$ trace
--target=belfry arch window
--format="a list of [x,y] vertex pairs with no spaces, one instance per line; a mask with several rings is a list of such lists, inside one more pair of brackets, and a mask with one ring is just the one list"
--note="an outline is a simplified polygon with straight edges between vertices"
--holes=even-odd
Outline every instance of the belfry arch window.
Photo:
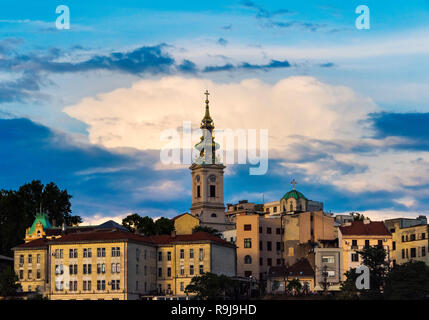
[[216,186],[214,185],[210,185],[210,197],[214,197],[212,198],[216,197]]
[[201,196],[200,186],[197,186],[197,193],[196,197],[198,198],[202,197]]
[[216,213],[212,213],[211,216],[212,218],[216,218],[217,217]]

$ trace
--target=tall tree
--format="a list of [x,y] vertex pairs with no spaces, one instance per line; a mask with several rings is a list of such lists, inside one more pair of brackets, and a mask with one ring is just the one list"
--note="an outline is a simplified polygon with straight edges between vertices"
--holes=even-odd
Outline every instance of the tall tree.
[[21,288],[21,286],[18,282],[18,278],[14,271],[11,267],[5,267],[0,273],[0,296],[6,297],[15,296],[17,292],[17,290]]
[[76,225],[82,221],[81,217],[71,215],[71,205],[70,201],[71,197],[66,190],[60,190],[56,184],[51,182],[45,186],[39,180],[35,180],[20,187],[17,191],[13,190],[0,190],[0,254],[12,256],[11,248],[23,242],[26,228],[30,227],[41,207],[44,212],[48,214],[51,224],[55,221],[56,225],[61,225],[64,221],[68,226]]
[[161,217],[155,221],[155,230],[156,234],[171,234],[174,230],[174,222],[171,220],[167,218]]

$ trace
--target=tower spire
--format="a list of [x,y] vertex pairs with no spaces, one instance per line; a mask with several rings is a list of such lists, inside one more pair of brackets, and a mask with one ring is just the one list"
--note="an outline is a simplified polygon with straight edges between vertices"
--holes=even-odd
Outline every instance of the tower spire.
[[205,105],[206,103],[205,110],[205,114],[203,119],[202,120],[200,128],[202,129],[206,129],[210,131],[212,134],[212,132],[214,128],[214,124],[212,119],[210,115],[209,106],[209,101],[208,97],[210,94],[207,89],[205,93],[204,93],[206,96]]

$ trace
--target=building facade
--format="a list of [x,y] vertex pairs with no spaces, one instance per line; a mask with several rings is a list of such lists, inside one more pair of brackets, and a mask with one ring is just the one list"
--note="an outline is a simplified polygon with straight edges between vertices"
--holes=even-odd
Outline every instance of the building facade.
[[342,280],[346,280],[344,273],[352,268],[356,268],[362,264],[362,260],[358,252],[369,246],[382,246],[386,251],[386,258],[388,263],[392,264],[392,251],[393,243],[391,234],[384,224],[383,222],[366,220],[362,221],[349,222],[339,227],[338,239],[340,248],[342,248],[343,254],[343,261]]
[[418,261],[422,261],[429,265],[429,256],[428,252],[429,248],[429,239],[428,235],[429,231],[428,228],[426,216],[420,216],[416,219],[408,219],[402,218],[386,220],[385,224],[391,233],[393,242],[392,247],[392,260],[393,264],[401,264],[413,260]]
[[[186,287],[190,282],[193,276],[208,272],[230,276],[236,276],[236,251],[234,245],[218,237],[205,232],[200,232],[175,235],[145,236],[125,231],[118,225],[107,223],[102,228],[94,227],[88,230],[67,229],[51,238],[45,236],[53,230],[47,229],[40,233],[41,237],[24,243],[14,248],[15,271],[18,275],[24,292],[38,292],[53,300],[134,300],[151,295],[173,295],[184,296]],[[189,218],[185,217],[176,219],[175,224],[180,231],[193,230]]]

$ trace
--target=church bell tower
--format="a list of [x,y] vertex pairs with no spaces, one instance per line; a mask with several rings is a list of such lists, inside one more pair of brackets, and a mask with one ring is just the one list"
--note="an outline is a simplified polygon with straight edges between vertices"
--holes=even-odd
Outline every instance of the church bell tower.
[[205,114],[200,127],[202,131],[201,141],[194,146],[199,151],[199,155],[190,167],[192,178],[192,204],[190,210],[192,215],[200,219],[201,225],[213,228],[222,231],[226,229],[228,223],[226,221],[223,188],[223,178],[225,166],[221,163],[216,156],[216,150],[219,149],[219,144],[216,143],[213,136],[214,124],[209,112],[209,92],[206,90],[205,110]]

